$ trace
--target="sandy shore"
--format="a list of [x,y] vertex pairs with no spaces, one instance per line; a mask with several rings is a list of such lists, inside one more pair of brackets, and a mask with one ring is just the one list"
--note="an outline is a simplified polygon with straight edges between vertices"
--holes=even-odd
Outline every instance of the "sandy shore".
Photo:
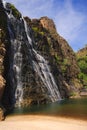
[[0,130],[87,130],[87,121],[77,120],[66,118],[55,117],[45,116],[36,116],[30,115],[27,115],[23,116],[11,116],[6,118],[5,121],[0,122]]

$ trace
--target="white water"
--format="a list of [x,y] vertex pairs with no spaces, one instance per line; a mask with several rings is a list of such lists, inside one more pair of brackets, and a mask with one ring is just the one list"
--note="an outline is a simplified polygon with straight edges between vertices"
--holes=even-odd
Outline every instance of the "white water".
[[52,101],[53,102],[61,99],[61,98],[58,88],[56,84],[53,76],[48,65],[46,60],[34,50],[33,50],[35,54],[35,56],[38,61],[38,62],[33,61],[34,68],[37,73],[38,73],[42,80],[45,86],[46,87],[47,87],[50,97]]
[[[37,53],[37,51],[32,47],[33,48],[32,51],[34,53],[35,57],[36,58],[38,62],[34,61],[33,60],[33,65],[34,69],[38,74],[43,82],[45,87],[47,87],[50,97],[52,102],[60,100],[61,98],[59,91],[53,76],[48,65],[46,60],[43,58],[45,57],[43,57]],[[28,34],[28,28],[25,20],[23,18],[26,33],[28,41],[30,42],[28,43],[32,45],[32,41]]]
[[22,60],[21,47],[21,42],[19,42],[15,40],[14,46],[15,44],[14,49],[14,57],[13,62],[14,60],[13,66],[14,72],[15,74],[17,87],[15,93],[15,97],[18,102],[18,105],[21,106],[21,102],[23,101],[23,95],[22,82],[21,78],[22,72]]
[[[8,29],[10,37],[11,45],[11,55],[12,59],[11,57],[10,70],[10,75],[9,73],[11,79],[13,83],[11,84],[15,86],[16,85],[15,97],[18,102],[18,106],[21,106],[21,103],[23,99],[23,91],[22,86],[21,75],[22,61],[21,45],[21,43],[19,39],[18,41],[16,37],[16,40],[13,32],[13,31],[11,27],[10,19],[14,19],[15,21],[15,17],[12,15],[12,11],[10,11],[9,15],[6,11],[8,18]],[[4,2],[3,6],[4,4],[4,8],[6,8],[6,3],[4,0],[3,4]],[[13,78],[13,74],[15,76]],[[15,80],[14,82],[14,78],[15,77]]]
[[7,1],[3,0],[2,1],[4,8],[6,7],[6,2]]
[[25,31],[26,33],[29,44],[32,45],[32,41],[29,35],[28,30],[27,24],[23,17],[22,18],[24,22]]

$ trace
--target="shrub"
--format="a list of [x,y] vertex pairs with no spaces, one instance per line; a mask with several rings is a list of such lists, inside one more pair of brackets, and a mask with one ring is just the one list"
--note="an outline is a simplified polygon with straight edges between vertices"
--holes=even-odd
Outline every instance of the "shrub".
[[55,59],[58,64],[60,60],[60,59],[57,54],[56,56],[55,54]]
[[33,30],[35,34],[37,33],[41,35],[42,35],[46,34],[37,27],[32,27],[32,31]]
[[70,95],[72,97],[76,96],[78,94],[75,92],[71,92]]
[[20,13],[15,7],[13,4],[10,4],[10,9],[12,10],[12,14],[17,18],[20,18],[21,14]]

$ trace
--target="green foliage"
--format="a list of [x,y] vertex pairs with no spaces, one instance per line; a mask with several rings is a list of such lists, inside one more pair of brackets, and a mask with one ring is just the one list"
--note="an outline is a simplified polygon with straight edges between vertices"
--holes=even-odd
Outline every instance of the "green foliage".
[[67,70],[66,66],[63,66],[62,64],[61,69],[63,74],[65,74]]
[[64,59],[61,65],[61,69],[63,74],[67,73],[67,69],[70,65],[70,64],[68,60],[69,59]]
[[86,89],[87,89],[87,86],[83,87]]
[[82,60],[86,62],[87,62],[87,56],[80,56],[82,57],[77,57],[78,62],[82,61]]
[[21,14],[19,12],[12,3],[10,6],[10,7],[12,11],[12,13],[16,18],[20,18]]
[[73,97],[77,95],[77,93],[75,92],[71,92],[70,95],[71,96]]
[[85,57],[78,58],[78,64],[82,73],[87,74],[87,56],[83,56]]
[[78,74],[78,78],[81,79],[83,79],[85,74],[81,72],[81,73]]
[[57,54],[56,56],[55,54],[55,59],[58,64],[60,60],[60,59]]
[[42,35],[46,34],[45,33],[41,31],[42,32],[38,32]]
[[87,83],[87,74],[85,74],[81,72],[78,76],[78,77],[83,83],[83,85],[86,85]]
[[[35,33],[40,33],[38,34],[42,35],[46,34],[37,27],[32,27],[32,29]],[[34,35],[38,36],[36,34]]]
[[64,59],[62,64],[65,66],[70,66],[70,64],[68,60],[69,59]]
[[63,65],[67,66],[66,65],[68,64],[68,60],[66,59],[63,60]]
[[38,30],[39,32],[38,27],[32,27],[32,28],[34,32],[38,32]]
[[[52,41],[51,37],[46,35],[47,37],[47,41],[50,47],[51,50],[53,48],[52,44]],[[57,58],[55,57],[54,57],[55,59]]]
[[83,57],[78,58],[78,64],[80,68],[81,72],[78,76],[78,77],[82,82],[84,86],[87,86],[87,56],[83,56]]
[[85,73],[86,70],[87,72],[87,58],[85,59],[83,59],[78,62],[79,68],[80,66],[81,71]]

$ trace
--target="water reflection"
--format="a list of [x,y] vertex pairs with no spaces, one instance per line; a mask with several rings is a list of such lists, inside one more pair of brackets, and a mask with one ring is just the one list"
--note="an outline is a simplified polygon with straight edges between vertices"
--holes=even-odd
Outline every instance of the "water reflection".
[[87,121],[87,98],[82,98],[80,99],[75,99],[61,100],[61,101],[49,104],[41,105],[36,105],[38,106],[34,105],[29,107],[23,108],[15,108],[13,113],[12,114],[12,115],[17,114],[30,114],[35,115],[33,114],[39,115],[43,115],[58,116],[68,117],[75,118],[86,119]]

